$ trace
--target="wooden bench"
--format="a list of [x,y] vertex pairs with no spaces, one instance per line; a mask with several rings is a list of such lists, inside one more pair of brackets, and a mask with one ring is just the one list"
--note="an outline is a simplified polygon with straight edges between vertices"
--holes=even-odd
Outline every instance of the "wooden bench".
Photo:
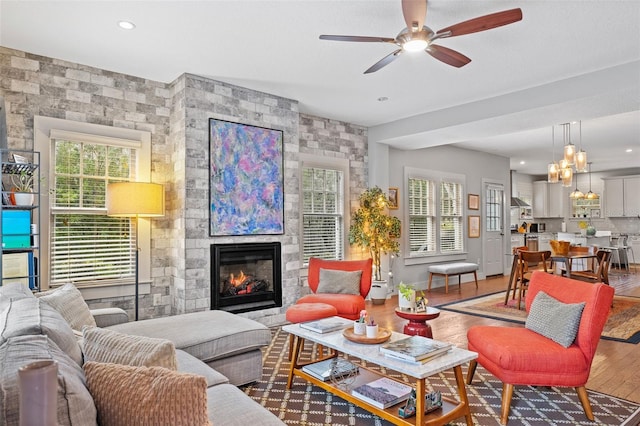
[[452,263],[437,265],[432,265],[428,267],[429,276],[428,287],[428,291],[431,291],[432,279],[434,275],[445,277],[445,293],[448,293],[449,276],[456,275],[458,276],[459,290],[460,291],[461,280],[460,277],[463,274],[473,273],[476,287],[478,289],[477,273],[478,265],[474,263],[462,262],[455,262],[457,263]]

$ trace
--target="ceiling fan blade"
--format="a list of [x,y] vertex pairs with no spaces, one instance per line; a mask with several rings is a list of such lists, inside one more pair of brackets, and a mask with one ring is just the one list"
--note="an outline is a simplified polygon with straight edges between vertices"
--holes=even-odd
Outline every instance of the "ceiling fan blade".
[[419,31],[423,27],[426,15],[427,9],[427,0],[402,0],[402,10],[405,21],[408,29],[412,31]]
[[355,42],[375,42],[396,43],[394,38],[379,37],[359,36],[337,35],[321,35],[318,37],[322,40],[342,41]]
[[454,50],[445,47],[431,44],[428,48],[427,46],[426,52],[438,60],[452,66],[459,68],[471,62],[471,59],[460,53]]
[[471,33],[483,31],[510,24],[522,20],[522,9],[516,8],[479,17],[456,24],[440,30],[436,33],[436,37],[451,37],[463,35]]
[[402,53],[402,49],[399,49],[386,56],[372,66],[363,73],[365,74],[372,73],[377,71],[387,65],[393,61]]

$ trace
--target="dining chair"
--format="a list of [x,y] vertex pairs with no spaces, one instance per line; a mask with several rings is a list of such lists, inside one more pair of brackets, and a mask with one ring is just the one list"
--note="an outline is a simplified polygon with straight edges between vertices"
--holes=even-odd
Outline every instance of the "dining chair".
[[571,278],[583,281],[595,283],[596,282],[602,282],[608,285],[609,284],[608,271],[610,264],[611,251],[607,250],[598,250],[596,253],[596,260],[597,268],[592,268],[588,270],[580,271],[573,271],[571,274]]
[[548,273],[547,262],[551,257],[551,251],[530,251],[522,250],[518,252],[519,258],[519,267],[518,290],[518,298],[517,305],[518,309],[522,309],[522,300],[528,287],[528,284],[531,278],[532,273],[535,271],[541,270]]

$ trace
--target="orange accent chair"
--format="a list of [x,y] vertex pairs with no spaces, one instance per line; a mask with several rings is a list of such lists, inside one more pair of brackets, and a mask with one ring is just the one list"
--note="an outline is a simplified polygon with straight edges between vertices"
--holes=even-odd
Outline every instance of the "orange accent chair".
[[[308,284],[312,293],[302,297],[295,303],[323,303],[334,306],[339,311],[337,315],[349,319],[358,319],[361,310],[365,309],[365,298],[370,290],[372,282],[372,259],[360,260],[325,260],[311,257],[309,261],[308,276]],[[317,293],[321,268],[323,269],[347,271],[362,271],[360,282],[360,294],[341,294]]]
[[526,306],[528,313],[536,295],[542,291],[563,303],[586,303],[582,313],[575,341],[567,348],[542,335],[523,327],[472,326],[468,331],[468,349],[478,353],[478,358],[470,363],[466,382],[470,385],[478,363],[503,382],[501,415],[500,424],[507,425],[514,385],[575,387],[587,419],[594,420],[585,385],[589,377],[592,361],[613,300],[614,288],[601,283],[593,284],[536,271],[532,275],[526,297]]

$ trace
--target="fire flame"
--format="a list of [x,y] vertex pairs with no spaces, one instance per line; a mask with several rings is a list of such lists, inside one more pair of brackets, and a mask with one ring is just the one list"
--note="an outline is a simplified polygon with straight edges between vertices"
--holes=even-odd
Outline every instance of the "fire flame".
[[237,287],[241,285],[246,281],[247,277],[241,269],[239,276],[235,277],[233,273],[230,274],[230,280],[229,280],[232,285]]

